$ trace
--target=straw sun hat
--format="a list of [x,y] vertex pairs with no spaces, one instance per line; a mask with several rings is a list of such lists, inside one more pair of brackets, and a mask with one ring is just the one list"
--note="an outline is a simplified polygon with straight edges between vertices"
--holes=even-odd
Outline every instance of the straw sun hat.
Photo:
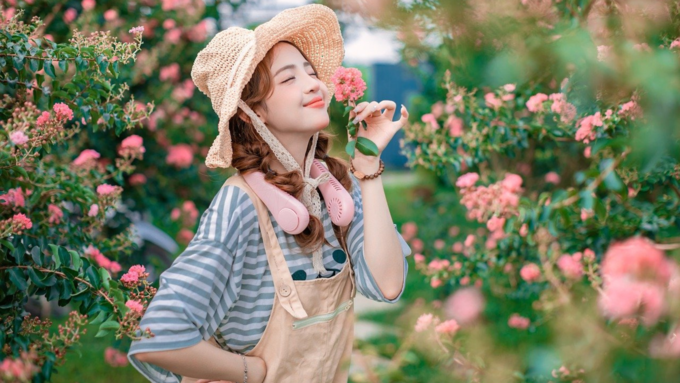
[[216,34],[206,47],[198,53],[191,72],[192,79],[199,90],[211,99],[212,106],[219,118],[218,135],[207,154],[206,165],[211,168],[230,168],[232,160],[232,149],[229,128],[229,119],[235,114],[238,107],[242,91],[250,79],[257,65],[277,42],[286,41],[293,43],[308,59],[313,65],[319,77],[328,87],[330,94],[334,94],[334,87],[330,79],[337,68],[341,65],[344,54],[343,41],[337,17],[331,8],[318,4],[311,4],[282,11],[270,20],[251,30],[238,27],[231,27]]

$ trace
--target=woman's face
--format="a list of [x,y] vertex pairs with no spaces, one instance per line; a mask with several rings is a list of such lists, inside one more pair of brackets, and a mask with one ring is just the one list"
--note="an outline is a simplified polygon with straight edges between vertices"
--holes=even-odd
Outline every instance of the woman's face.
[[[310,63],[306,60],[297,48],[289,43],[279,42],[273,47],[272,62],[270,69],[273,77],[273,93],[265,101],[267,109],[256,110],[260,117],[276,137],[287,147],[294,146],[298,143],[306,145],[308,140],[312,135],[328,126],[330,120],[327,109],[330,102],[329,91],[324,82],[319,79]],[[321,100],[310,105],[313,100]]]

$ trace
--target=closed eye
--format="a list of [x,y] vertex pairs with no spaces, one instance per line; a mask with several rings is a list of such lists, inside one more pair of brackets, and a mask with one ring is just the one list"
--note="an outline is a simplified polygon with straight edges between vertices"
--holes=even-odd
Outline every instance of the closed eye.
[[[293,79],[295,79],[294,75],[293,77],[291,77],[283,81],[282,83],[285,83]],[[318,74],[316,73],[311,73],[313,74],[309,74],[312,75],[317,76],[318,78]]]

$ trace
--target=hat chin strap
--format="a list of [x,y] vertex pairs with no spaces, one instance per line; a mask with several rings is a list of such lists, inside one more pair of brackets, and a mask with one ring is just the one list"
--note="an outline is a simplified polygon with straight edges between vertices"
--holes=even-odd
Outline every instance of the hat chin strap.
[[[319,132],[315,133],[312,138],[312,144],[305,157],[304,172],[300,167],[297,161],[271,132],[252,109],[242,100],[238,99],[238,105],[250,118],[257,132],[269,146],[277,158],[288,172],[298,170],[303,174],[304,188],[301,201],[311,214],[321,220],[321,202],[317,187],[329,180],[330,174],[324,171],[318,178],[310,178],[310,171],[314,158]],[[319,273],[323,273],[327,272],[323,264],[322,255],[322,244],[313,253],[312,261],[315,272]]]

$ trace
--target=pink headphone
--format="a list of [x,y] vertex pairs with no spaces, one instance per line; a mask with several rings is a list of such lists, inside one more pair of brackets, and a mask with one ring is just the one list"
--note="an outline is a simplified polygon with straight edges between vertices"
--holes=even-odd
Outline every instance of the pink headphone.
[[[256,171],[242,176],[248,184],[267,207],[283,230],[290,234],[298,234],[304,230],[309,223],[309,213],[307,209],[299,200],[265,181],[263,172]],[[339,226],[345,226],[349,225],[354,215],[354,203],[352,197],[342,185],[326,168],[320,161],[314,159],[310,171],[310,176],[316,178],[325,172],[329,172],[330,178],[318,187],[324,198],[329,215],[333,223]]]

